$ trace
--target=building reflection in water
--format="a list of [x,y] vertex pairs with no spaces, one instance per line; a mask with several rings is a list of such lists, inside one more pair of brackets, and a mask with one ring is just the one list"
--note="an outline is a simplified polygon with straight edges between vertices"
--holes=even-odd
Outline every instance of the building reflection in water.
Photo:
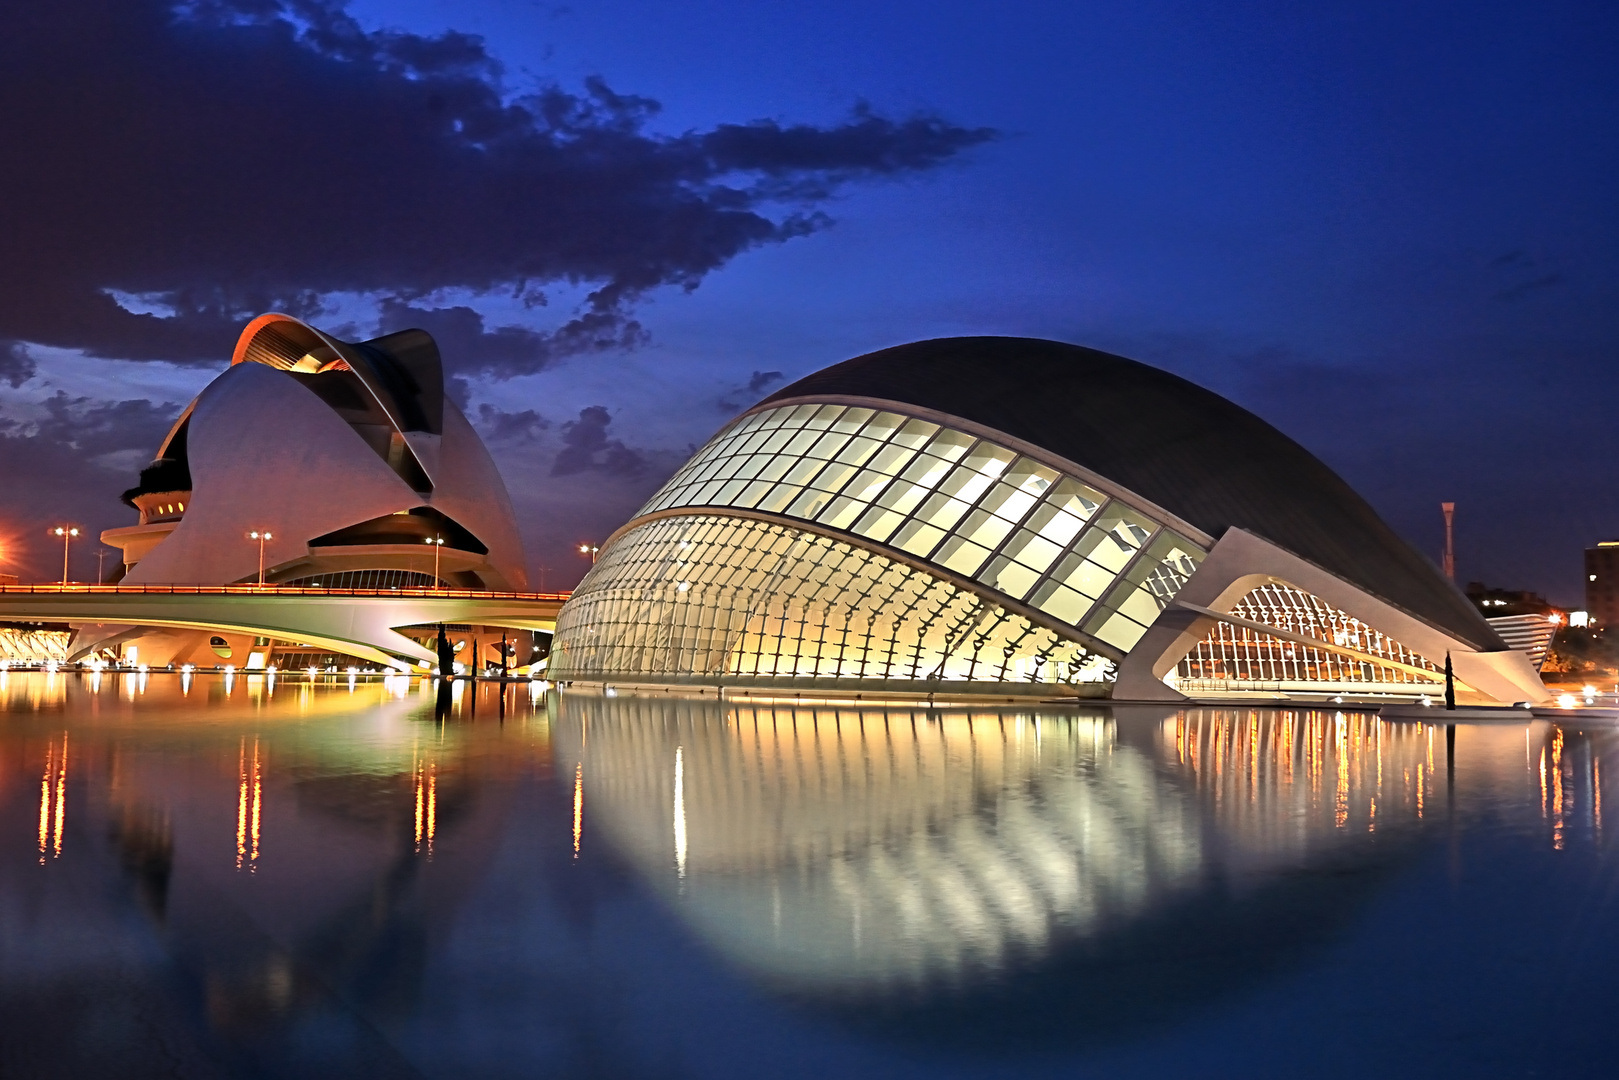
[[791,990],[843,994],[859,988],[889,994],[925,984],[948,987],[999,974],[1198,901],[1199,896],[1291,873],[1322,857],[1370,864],[1390,858],[1400,835],[1418,827],[1434,800],[1435,728],[1387,724],[1363,714],[1307,711],[1021,711],[730,704],[679,698],[600,697],[569,693],[555,709],[559,749],[576,758],[575,843],[583,804],[601,833],[671,900],[709,945],[749,970]]
[[[128,1046],[91,1033],[114,1030],[100,1004],[126,994],[167,1046],[243,1046],[262,1075],[309,1075],[300,1047],[321,1046],[328,1074],[364,1073],[442,1016],[471,1016],[484,1007],[480,982],[454,966],[496,918],[501,956],[527,943],[501,977],[527,994],[542,983],[560,1017],[586,997],[604,1032],[619,1030],[658,979],[631,966],[592,981],[625,910],[683,950],[815,1011],[898,1032],[915,1019],[931,1041],[976,1029],[984,1039],[1088,1039],[1189,1013],[1277,970],[1344,930],[1423,841],[1488,821],[1561,851],[1602,843],[1603,756],[1612,736],[1541,723],[1457,728],[1453,765],[1446,729],[1333,711],[794,706],[484,688],[444,696],[431,681],[322,684],[208,676],[78,677],[0,674],[0,860],[0,911],[19,913],[0,949],[0,1010],[11,1030],[49,1032],[83,1076],[114,1072]],[[625,894],[649,892],[656,900],[638,909]]]

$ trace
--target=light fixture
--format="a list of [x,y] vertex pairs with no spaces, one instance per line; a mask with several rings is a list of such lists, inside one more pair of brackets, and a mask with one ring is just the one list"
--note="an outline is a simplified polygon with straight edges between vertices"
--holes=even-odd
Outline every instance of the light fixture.
[[54,535],[62,538],[64,545],[62,585],[66,586],[68,582],[68,569],[69,545],[72,539],[80,535],[80,528],[72,525],[60,525],[51,530]]
[[265,543],[274,537],[269,530],[252,530],[247,533],[247,538],[258,543],[259,553],[258,586],[263,588],[264,582],[264,567]]
[[440,566],[441,550],[445,540],[439,536],[424,538],[424,543],[433,546],[435,555],[433,580],[433,588],[438,589],[442,587],[440,575]]

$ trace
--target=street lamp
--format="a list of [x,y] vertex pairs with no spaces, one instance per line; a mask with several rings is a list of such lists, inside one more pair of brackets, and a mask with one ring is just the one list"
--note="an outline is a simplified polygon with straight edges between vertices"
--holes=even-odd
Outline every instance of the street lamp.
[[68,556],[70,540],[80,535],[80,528],[76,526],[60,525],[52,530],[53,534],[62,538],[64,545],[64,555],[62,585],[66,586],[68,582]]
[[257,542],[259,547],[259,557],[258,586],[263,588],[264,582],[265,543],[273,538],[273,534],[266,530],[254,530],[247,533],[247,538]]
[[581,544],[578,550],[583,555],[589,555],[593,565],[595,563],[600,549],[598,545],[586,544]]
[[434,589],[442,588],[439,574],[441,553],[442,546],[445,542],[441,536],[427,537],[423,542],[434,547]]

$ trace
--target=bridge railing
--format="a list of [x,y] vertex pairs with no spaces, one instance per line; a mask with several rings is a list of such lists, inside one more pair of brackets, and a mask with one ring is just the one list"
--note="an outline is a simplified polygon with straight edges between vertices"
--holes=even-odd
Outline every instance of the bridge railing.
[[108,584],[63,583],[0,584],[0,596],[11,594],[179,595],[322,596],[385,598],[415,598],[509,600],[537,602],[561,602],[569,599],[570,592],[537,593],[422,587],[374,589],[244,584],[214,585],[162,584]]

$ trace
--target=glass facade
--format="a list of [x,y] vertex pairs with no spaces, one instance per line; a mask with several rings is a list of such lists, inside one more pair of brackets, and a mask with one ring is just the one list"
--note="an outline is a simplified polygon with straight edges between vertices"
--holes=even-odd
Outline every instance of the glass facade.
[[560,679],[643,674],[655,676],[918,680],[1068,684],[1110,681],[1112,661],[967,589],[835,536],[760,520],[694,513],[657,519],[632,529],[609,546],[558,617],[551,671]]
[[730,507],[797,518],[929,561],[1033,607],[1122,652],[1129,651],[1204,558],[1205,549],[1154,521],[1148,514],[1037,461],[991,441],[899,413],[864,407],[807,404],[766,410],[740,418],[717,435],[661,489],[641,511],[642,515],[682,507]]
[[[1275,583],[1251,591],[1230,612],[1238,618],[1269,625],[1364,654],[1364,659],[1289,641],[1251,628],[1220,622],[1178,665],[1177,674],[1182,691],[1226,689],[1226,684],[1280,685],[1307,684],[1403,685],[1426,690],[1444,682],[1441,668],[1388,636],[1309,593]],[[1380,665],[1375,658],[1394,662]]]
[[317,575],[292,579],[278,584],[290,587],[357,589],[373,589],[380,590],[400,588],[419,589],[423,588],[456,587],[441,581],[430,574],[394,569],[366,569],[322,573]]

